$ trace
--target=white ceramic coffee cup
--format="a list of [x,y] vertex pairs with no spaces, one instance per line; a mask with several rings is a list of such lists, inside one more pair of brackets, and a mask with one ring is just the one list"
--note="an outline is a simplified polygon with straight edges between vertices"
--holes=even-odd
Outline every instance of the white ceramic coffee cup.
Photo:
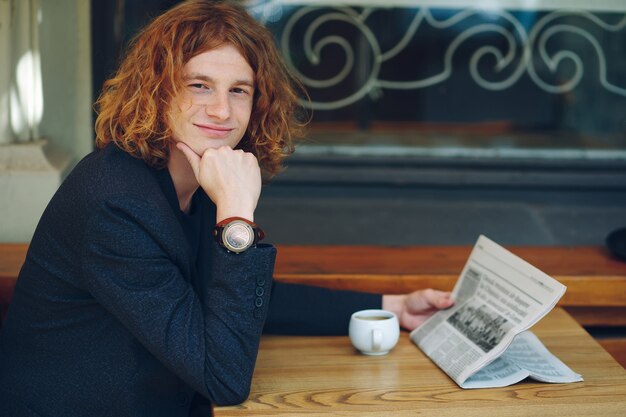
[[388,353],[397,343],[400,333],[398,320],[395,314],[389,311],[376,309],[358,311],[352,314],[349,326],[349,337],[354,347],[362,353],[368,355],[383,355]]

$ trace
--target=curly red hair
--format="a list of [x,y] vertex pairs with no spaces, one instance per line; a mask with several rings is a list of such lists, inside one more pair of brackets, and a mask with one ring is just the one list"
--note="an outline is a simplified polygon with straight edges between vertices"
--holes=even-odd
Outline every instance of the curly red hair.
[[179,4],[155,19],[134,38],[128,52],[115,75],[104,83],[103,90],[96,103],[96,146],[101,148],[112,142],[126,152],[145,161],[149,165],[158,168],[166,166],[169,156],[171,132],[167,122],[168,107],[183,83],[183,67],[194,56],[225,44],[234,45],[249,63],[255,74],[255,91],[252,112],[247,130],[238,147],[255,155],[266,179],[280,170],[283,159],[293,151],[293,139],[301,135],[305,123],[300,118],[302,109],[298,105],[298,93],[302,91],[300,85],[289,72],[278,52],[271,33],[239,6],[228,2],[192,0]]

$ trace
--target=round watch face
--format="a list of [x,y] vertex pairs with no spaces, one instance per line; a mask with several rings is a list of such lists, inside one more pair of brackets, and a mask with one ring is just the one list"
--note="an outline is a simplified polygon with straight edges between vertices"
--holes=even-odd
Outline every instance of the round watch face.
[[242,221],[234,221],[227,225],[223,232],[223,242],[227,249],[234,252],[241,252],[249,248],[253,244],[254,238],[254,231],[250,225]]

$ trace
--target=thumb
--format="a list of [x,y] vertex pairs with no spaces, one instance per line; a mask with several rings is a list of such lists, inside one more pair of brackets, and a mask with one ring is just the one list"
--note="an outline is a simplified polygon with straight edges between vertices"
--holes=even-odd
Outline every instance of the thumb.
[[189,146],[181,142],[176,143],[176,148],[180,150],[185,156],[191,166],[193,172],[197,175],[199,171],[200,162],[200,158]]
[[450,293],[434,290],[429,288],[429,289],[415,291],[414,293],[409,294],[408,303],[409,310],[415,312],[425,311],[433,308],[440,309],[450,307],[453,303],[450,297]]
[[449,292],[445,292],[437,291],[436,296],[433,301],[433,305],[440,309],[444,309],[450,307],[454,304],[454,302],[451,297],[451,293]]

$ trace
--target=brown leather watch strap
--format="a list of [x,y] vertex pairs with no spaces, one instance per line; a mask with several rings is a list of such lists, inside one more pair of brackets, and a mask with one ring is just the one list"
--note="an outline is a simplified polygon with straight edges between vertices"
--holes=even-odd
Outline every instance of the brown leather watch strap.
[[247,219],[242,217],[234,216],[235,217],[230,217],[222,220],[215,225],[216,228],[221,228],[233,221],[238,220],[242,221],[250,225],[256,233],[257,241],[263,240],[265,236],[264,231],[255,223]]

